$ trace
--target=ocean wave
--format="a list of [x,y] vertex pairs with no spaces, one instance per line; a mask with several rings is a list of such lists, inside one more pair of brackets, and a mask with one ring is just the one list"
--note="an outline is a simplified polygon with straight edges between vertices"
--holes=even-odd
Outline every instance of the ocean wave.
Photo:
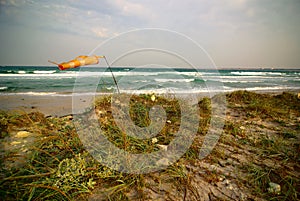
[[0,87],[0,91],[3,91],[8,89],[8,87],[2,86],[4,87]]
[[133,81],[133,83],[146,83],[151,81],[148,80],[135,80],[137,81]]
[[270,76],[274,75],[278,76],[285,75],[285,73],[281,72],[256,72],[246,71],[244,72],[230,72],[230,74],[236,75],[240,75],[244,76],[246,75],[253,76],[257,76],[272,75]]
[[35,74],[52,74],[56,72],[56,70],[49,70],[51,71],[47,70],[49,71],[36,70],[32,72]]
[[224,83],[259,83],[263,81],[261,81],[255,80],[257,81],[251,80],[246,80],[248,81],[244,80],[218,80]]
[[0,74],[0,77],[75,77],[76,75],[76,74],[74,75],[62,73],[45,74],[29,74],[23,73],[25,74]]
[[255,91],[277,91],[292,90],[296,90],[300,89],[300,87],[283,86],[268,86],[266,87],[256,87],[240,88],[234,88],[234,90],[240,90]]
[[158,79],[153,79],[157,82],[162,82],[160,83],[165,82],[192,82],[195,80],[193,79],[164,79],[156,78]]
[[26,92],[22,94],[28,95],[39,96],[51,95],[55,95],[58,93],[54,92]]
[[[270,86],[264,87],[253,87],[243,88],[223,86],[223,87],[212,88],[202,87],[193,88],[188,90],[184,89],[172,88],[147,89],[120,89],[120,93],[135,94],[153,94],[151,93],[160,94],[187,94],[207,93],[209,94],[224,93],[242,90],[261,92],[271,92],[291,90],[299,90],[300,87],[279,86],[275,86],[271,87]],[[113,88],[110,88],[109,91],[102,92],[96,91],[98,92],[79,92],[81,91],[75,92],[70,92],[66,93],[66,92],[61,93],[57,92],[28,92],[6,93],[0,93],[0,96],[14,96],[18,95],[25,96],[46,96],[57,97],[55,96],[64,97],[71,97],[75,98],[77,97],[84,96],[84,97],[88,96],[107,95],[115,93],[116,95],[116,91],[113,91]]]

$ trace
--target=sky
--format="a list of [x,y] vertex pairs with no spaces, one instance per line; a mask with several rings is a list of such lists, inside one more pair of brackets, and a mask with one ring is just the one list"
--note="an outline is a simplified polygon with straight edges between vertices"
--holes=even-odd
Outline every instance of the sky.
[[[182,34],[196,42],[206,51],[218,67],[232,68],[253,67],[294,68],[300,69],[300,0],[179,0],[64,0],[0,0],[0,65],[50,65],[48,59],[59,62],[70,60],[79,55],[88,54],[96,47],[103,42],[122,35],[122,33],[137,29],[154,28],[169,30]],[[137,43],[134,37],[128,37],[126,43]],[[192,49],[187,48],[186,53],[191,55],[195,54]],[[112,48],[116,50],[122,47],[122,42]],[[170,48],[177,44],[176,39]],[[194,65],[205,65],[200,62]],[[135,59],[143,59],[138,55]],[[149,38],[148,44],[153,43]]]

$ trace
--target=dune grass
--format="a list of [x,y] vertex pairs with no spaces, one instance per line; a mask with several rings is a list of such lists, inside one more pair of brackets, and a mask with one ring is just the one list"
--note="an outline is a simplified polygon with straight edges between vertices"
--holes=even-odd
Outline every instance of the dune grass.
[[[1,178],[0,197],[4,200],[82,200],[93,199],[93,194],[97,194],[104,200],[129,200],[128,192],[134,189],[138,192],[138,199],[145,199],[148,195],[144,191],[148,186],[149,177],[155,181],[162,182],[156,173],[140,174],[128,174],[115,171],[104,166],[93,158],[84,148],[73,124],[71,115],[59,118],[47,117],[37,112],[26,114],[13,114],[0,112],[1,143],[3,148],[1,152]],[[227,119],[224,128],[224,133],[219,142],[234,147],[240,147],[249,146],[257,148],[258,152],[252,153],[264,159],[268,158],[280,162],[285,165],[293,164],[295,169],[299,163],[299,143],[296,139],[300,131],[299,122],[290,122],[291,116],[300,116],[300,107],[299,100],[294,94],[286,93],[275,96],[259,94],[243,91],[227,94],[228,107],[239,113],[238,121]],[[154,101],[152,95],[133,95],[130,100],[130,117],[135,124],[143,128],[150,124],[149,111],[155,105],[160,105],[166,112],[166,120],[165,125],[155,138],[142,140],[125,135],[116,124],[112,115],[110,96],[101,97],[95,101],[95,110],[101,126],[109,140],[118,147],[132,153],[148,153],[159,150],[157,144],[168,145],[178,130],[181,116],[179,104],[177,100],[156,95]],[[237,168],[246,175],[245,182],[248,187],[252,187],[251,192],[262,198],[274,200],[297,200],[299,196],[299,177],[292,174],[285,166],[273,168],[250,161],[246,164],[240,164]],[[211,117],[211,104],[209,98],[204,98],[199,101],[200,117],[198,132],[193,143],[182,158],[165,170],[161,170],[160,174],[167,175],[168,180],[175,184],[184,195],[178,199],[186,199],[188,189],[192,189],[196,187],[191,185],[192,175],[186,170],[190,165],[198,161],[199,150],[208,129]],[[225,151],[220,150],[218,146],[206,160],[213,164],[228,158]],[[272,128],[276,134],[256,133],[251,128],[265,129],[268,125],[256,123],[264,121],[271,122],[279,126]],[[274,195],[267,192],[268,184],[271,180],[282,185],[282,191],[280,195]],[[30,142],[14,137],[18,131],[29,131],[34,137],[34,141]],[[218,171],[206,171],[206,181],[210,183],[217,182],[219,177]],[[15,145],[11,145],[15,141],[20,141]],[[95,200],[100,198],[95,196]]]

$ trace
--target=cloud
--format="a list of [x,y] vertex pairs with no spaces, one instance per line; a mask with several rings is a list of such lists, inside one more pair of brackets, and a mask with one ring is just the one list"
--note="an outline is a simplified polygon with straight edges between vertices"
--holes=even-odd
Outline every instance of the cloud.
[[100,37],[105,38],[109,37],[111,35],[108,35],[108,29],[106,28],[101,28],[103,27],[99,28],[95,27],[96,28],[92,28],[92,30],[96,35]]
[[124,15],[128,15],[141,16],[145,14],[146,12],[146,11],[145,7],[141,4],[136,3],[127,1],[128,0],[115,0],[117,1],[112,1],[112,4],[116,6]]
[[[163,1],[155,0],[145,0],[141,1],[135,0],[89,0],[85,1],[75,0],[62,1],[58,0],[0,0],[0,25],[2,30],[17,26],[20,33],[12,35],[7,32],[0,34],[2,38],[9,38],[14,41],[13,37],[22,37],[22,30],[31,30],[48,36],[52,34],[58,37],[62,36],[84,41],[94,41],[98,42],[132,29],[152,27],[164,28],[180,32],[189,36],[203,44],[225,60],[232,60],[233,56],[246,50],[242,48],[249,48],[255,55],[255,49],[265,53],[265,60],[272,60],[271,55],[266,55],[268,51],[278,55],[279,49],[292,57],[299,50],[300,42],[299,38],[300,32],[300,0],[294,0],[287,1],[259,0],[167,0]],[[27,35],[27,40],[36,41],[36,36]],[[249,55],[245,53],[240,56],[245,58]],[[226,47],[230,47],[230,50],[222,51]]]

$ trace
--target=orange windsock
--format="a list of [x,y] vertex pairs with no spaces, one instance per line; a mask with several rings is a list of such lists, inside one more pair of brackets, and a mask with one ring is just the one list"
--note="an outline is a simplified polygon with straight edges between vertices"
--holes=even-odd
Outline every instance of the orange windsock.
[[99,58],[104,58],[104,56],[88,56],[82,55],[77,57],[73,60],[66,62],[61,63],[59,64],[55,62],[49,61],[51,63],[58,65],[59,69],[61,70],[65,70],[82,66],[87,65],[98,64],[99,62]]

